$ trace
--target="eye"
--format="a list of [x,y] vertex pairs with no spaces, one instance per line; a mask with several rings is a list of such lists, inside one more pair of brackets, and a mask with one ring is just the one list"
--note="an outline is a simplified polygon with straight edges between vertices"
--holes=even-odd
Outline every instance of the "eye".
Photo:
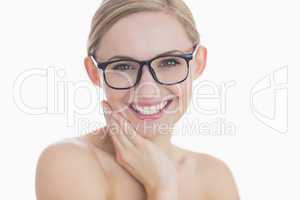
[[175,66],[181,63],[179,62],[178,62],[176,58],[167,58],[169,59],[162,60],[160,64],[160,66],[165,67],[170,67]]
[[123,71],[130,70],[134,70],[135,68],[135,67],[127,63],[119,63],[114,65],[113,65],[112,69],[115,70],[119,70]]

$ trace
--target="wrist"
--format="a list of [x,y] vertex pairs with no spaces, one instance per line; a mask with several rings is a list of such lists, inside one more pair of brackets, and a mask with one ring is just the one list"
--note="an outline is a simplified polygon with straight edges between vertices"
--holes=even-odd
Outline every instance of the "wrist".
[[159,190],[148,192],[147,193],[147,200],[177,200],[178,198],[178,190],[172,189],[168,190]]
[[151,180],[151,182],[148,182],[143,184],[147,193],[156,193],[160,191],[162,192],[169,191],[177,190],[178,188],[178,179],[176,175],[171,175],[173,176],[168,176],[170,177],[166,180],[162,181],[158,182],[160,181]]
[[174,184],[168,185],[168,187],[150,188],[146,188],[146,193],[148,198],[146,199],[151,200],[177,200],[178,198],[178,187],[177,183],[172,183]]

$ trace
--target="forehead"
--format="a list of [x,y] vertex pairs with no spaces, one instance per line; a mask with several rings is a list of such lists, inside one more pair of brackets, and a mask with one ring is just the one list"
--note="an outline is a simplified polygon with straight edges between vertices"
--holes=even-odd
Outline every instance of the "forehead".
[[121,54],[137,58],[138,59],[147,59],[160,53],[175,49],[182,50],[191,48],[192,44],[187,35],[184,28],[175,16],[160,12],[142,12],[133,14],[132,14],[121,19],[113,25],[111,29],[105,34],[101,42],[101,46],[98,52],[100,58],[106,59],[112,56]]

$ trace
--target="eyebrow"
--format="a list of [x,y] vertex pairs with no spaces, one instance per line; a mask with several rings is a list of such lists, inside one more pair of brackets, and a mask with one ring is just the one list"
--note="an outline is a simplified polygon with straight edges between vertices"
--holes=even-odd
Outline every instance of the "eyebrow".
[[[114,56],[108,59],[107,61],[110,61],[114,59],[135,59],[135,58],[123,55],[117,55],[115,56]],[[182,53],[184,54],[185,52],[178,50],[169,50],[171,51],[164,52],[157,55],[155,57],[166,55],[174,53]]]

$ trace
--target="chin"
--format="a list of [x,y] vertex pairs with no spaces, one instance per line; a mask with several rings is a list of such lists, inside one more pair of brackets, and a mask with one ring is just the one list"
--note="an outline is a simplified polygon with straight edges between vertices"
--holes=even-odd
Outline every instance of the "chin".
[[163,133],[156,129],[149,128],[147,131],[146,129],[144,130],[143,128],[139,128],[137,131],[140,136],[144,137],[144,138],[149,140],[153,140],[158,137],[165,136],[170,133]]
[[134,121],[134,128],[136,128],[137,132],[143,137],[151,140],[158,137],[163,136],[165,136],[172,133],[172,130],[174,126],[173,119],[174,121],[174,116],[168,116],[169,119],[153,121]]

